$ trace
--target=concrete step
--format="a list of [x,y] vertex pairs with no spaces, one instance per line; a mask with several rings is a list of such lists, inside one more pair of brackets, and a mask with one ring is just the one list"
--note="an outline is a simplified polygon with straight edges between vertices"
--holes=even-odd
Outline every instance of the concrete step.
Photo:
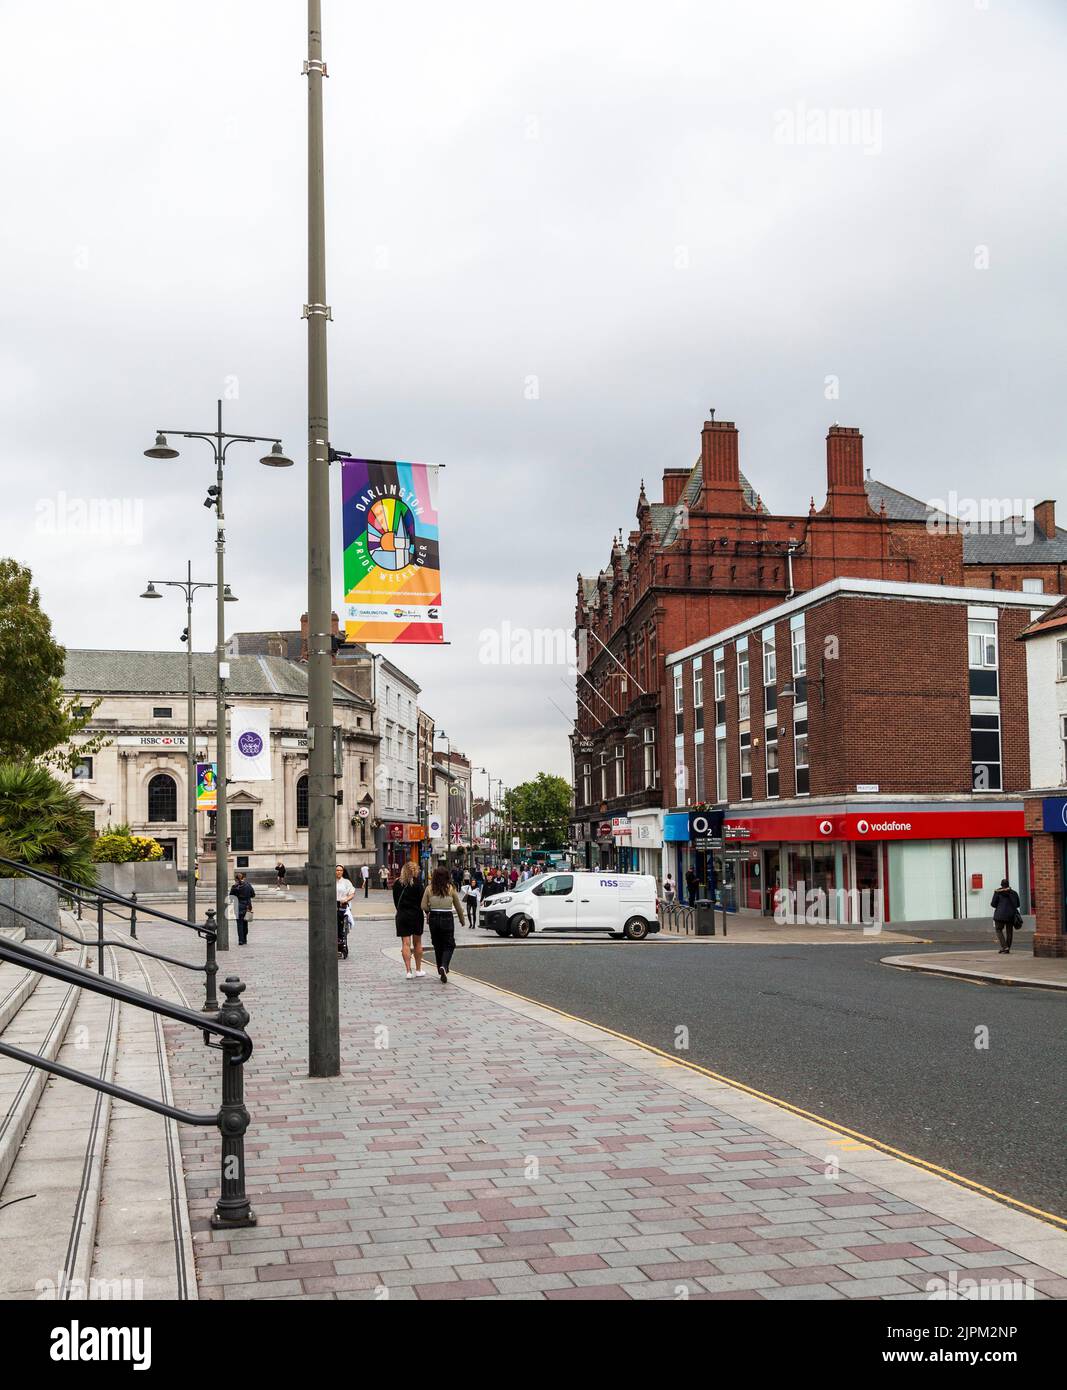
[[[114,1100],[104,1165],[90,1288],[123,1290],[122,1297],[177,1300],[198,1298],[192,1240],[177,1123],[124,1101]],[[119,1019],[119,1042],[114,1080],[118,1085],[173,1104],[162,1017],[122,1004]],[[201,979],[153,961],[117,950],[120,978],[129,985],[194,1009],[203,1001]]]
[[[87,1298],[112,1098],[62,1077],[38,1073],[46,1079],[16,1157],[0,1193],[0,1300],[61,1300]],[[108,1081],[113,1080],[120,1008],[117,1002],[84,989],[76,991],[76,1001],[57,1060],[84,1073]],[[109,976],[115,976],[114,950],[105,953],[105,967]],[[105,1296],[123,1297],[121,1289]]]
[[25,928],[21,927],[7,927],[5,928],[0,928],[0,936],[16,944],[20,944],[25,941],[26,935]]
[[[79,989],[62,981],[41,976],[3,1031],[3,1040],[8,1044],[53,1060],[57,1058],[78,1000]],[[49,1078],[43,1070],[0,1055],[0,1194],[13,1166],[32,1117]],[[58,959],[79,965],[85,965],[85,947],[70,947],[59,952]],[[3,1239],[0,1228],[0,1245]]]
[[[43,978],[34,971],[3,960],[0,964],[0,1036]],[[57,939],[46,940],[37,939],[21,943],[44,954],[54,956],[57,948]]]

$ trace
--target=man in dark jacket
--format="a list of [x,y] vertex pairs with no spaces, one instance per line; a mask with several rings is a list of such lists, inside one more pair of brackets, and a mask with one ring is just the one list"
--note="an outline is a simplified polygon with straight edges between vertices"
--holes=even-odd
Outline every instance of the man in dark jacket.
[[699,886],[699,881],[696,873],[693,868],[689,868],[686,872],[685,877],[687,891],[690,905],[694,905],[697,899],[697,895]]
[[1003,879],[999,888],[992,894],[991,905],[994,910],[994,927],[1000,945],[999,953],[1006,954],[1010,953],[1014,930],[1017,925],[1021,925],[1020,906],[1020,898],[1016,891],[1011,888],[1008,879]]
[[235,897],[236,901],[238,940],[239,945],[247,944],[247,925],[248,915],[251,909],[251,901],[255,895],[254,889],[248,881],[245,872],[239,871],[235,875],[235,881],[229,892],[229,896]]

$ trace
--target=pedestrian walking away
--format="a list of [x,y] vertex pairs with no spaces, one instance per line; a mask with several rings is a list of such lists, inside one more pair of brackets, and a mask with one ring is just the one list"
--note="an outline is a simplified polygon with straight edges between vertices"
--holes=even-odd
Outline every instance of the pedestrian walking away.
[[281,889],[284,889],[286,882],[286,866],[279,860],[276,864],[275,868],[276,880],[276,886]]
[[255,895],[254,889],[248,881],[245,873],[241,871],[236,871],[234,884],[229,891],[229,896],[234,897],[236,901],[238,944],[243,946],[247,944],[248,922],[252,915],[251,902]]
[[423,959],[423,935],[425,920],[422,904],[424,885],[416,865],[409,860],[402,868],[399,877],[393,886],[393,899],[396,912],[395,922],[397,935],[401,941],[401,950],[407,979],[424,978]]
[[369,891],[370,873],[368,865],[364,864],[360,868],[360,873],[365,899],[369,897]]
[[1003,879],[998,889],[994,891],[991,902],[994,912],[994,929],[999,942],[999,953],[1008,954],[1011,950],[1014,930],[1021,928],[1023,924],[1020,909],[1020,899],[1018,893],[1010,887],[1009,879]]
[[355,896],[355,887],[347,876],[344,866],[338,864],[335,869],[336,883],[338,952],[346,960],[349,954],[348,941],[348,933],[352,924],[351,903]]
[[669,873],[663,882],[663,897],[666,904],[673,905],[675,898],[675,886]]
[[382,891],[389,889],[389,872],[384,864],[379,867],[378,875]]
[[466,921],[463,903],[446,867],[440,867],[434,870],[429,886],[424,891],[421,905],[428,918],[430,933],[439,975],[443,984],[447,983],[449,967],[455,947],[455,916],[463,926]]

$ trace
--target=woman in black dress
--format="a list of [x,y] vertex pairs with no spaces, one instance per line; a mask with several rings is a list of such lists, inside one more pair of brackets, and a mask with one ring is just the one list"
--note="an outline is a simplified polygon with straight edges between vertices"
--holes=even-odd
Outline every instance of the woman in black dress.
[[[401,947],[407,979],[424,978],[425,973],[422,967],[423,947],[422,942],[425,920],[422,904],[423,885],[416,866],[409,860],[404,865],[393,887],[393,895],[396,912],[396,934],[401,940]],[[414,972],[412,968],[412,956],[414,956]]]

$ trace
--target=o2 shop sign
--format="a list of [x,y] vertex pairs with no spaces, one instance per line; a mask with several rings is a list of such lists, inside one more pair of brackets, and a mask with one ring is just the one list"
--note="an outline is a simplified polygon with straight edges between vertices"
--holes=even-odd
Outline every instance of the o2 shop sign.
[[694,811],[689,813],[689,841],[694,844],[720,839],[723,833],[724,811]]

